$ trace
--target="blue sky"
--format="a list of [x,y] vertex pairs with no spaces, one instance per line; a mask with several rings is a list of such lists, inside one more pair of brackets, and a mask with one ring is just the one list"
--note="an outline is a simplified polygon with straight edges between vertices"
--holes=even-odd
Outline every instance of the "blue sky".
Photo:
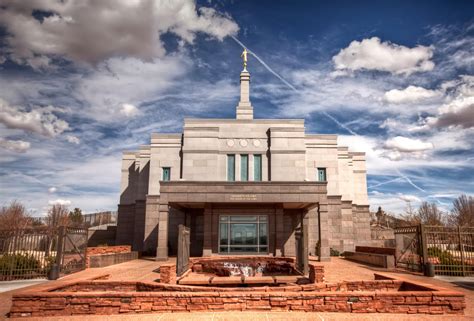
[[401,214],[409,201],[415,207],[423,200],[434,202],[447,211],[453,199],[462,193],[474,195],[474,25],[472,1],[330,1],[231,1],[70,1],[65,3],[50,0],[22,1],[0,0],[0,204],[7,204],[13,200],[20,200],[36,215],[42,215],[52,203],[62,203],[88,212],[116,209],[119,197],[121,152],[148,143],[150,132],[180,132],[184,117],[234,117],[238,94],[238,75],[241,69],[241,47],[232,37],[237,38],[262,60],[267,67],[250,56],[249,67],[252,77],[251,98],[257,118],[304,118],[309,132],[339,134],[340,143],[367,154],[369,197],[373,209],[380,205],[389,212]]

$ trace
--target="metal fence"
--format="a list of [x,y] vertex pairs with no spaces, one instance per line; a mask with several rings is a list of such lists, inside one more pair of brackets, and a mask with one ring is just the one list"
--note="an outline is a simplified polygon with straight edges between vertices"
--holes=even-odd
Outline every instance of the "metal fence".
[[427,263],[433,264],[435,275],[460,276],[474,276],[474,227],[453,227],[437,226],[417,225],[419,226],[402,227],[394,230],[396,243],[396,264],[398,268],[421,272],[426,268]]
[[59,239],[62,240],[62,247],[58,247],[59,254],[57,263],[60,265],[60,273],[67,274],[79,271],[85,268],[86,258],[85,259],[88,239],[88,231],[86,228],[64,227],[59,228]]
[[42,226],[38,227],[12,230],[0,229],[0,281],[24,279],[42,278],[46,277],[52,266],[57,264],[61,273],[66,274],[80,270],[85,268],[85,252],[87,245],[87,229],[79,229],[67,227],[51,228]]
[[439,275],[458,276],[474,276],[474,227],[452,227],[430,226],[423,226],[424,246],[423,252],[425,252],[426,260],[434,265],[435,270],[435,274]]
[[116,224],[117,222],[117,212],[115,211],[107,211],[105,212],[101,212],[88,214],[84,214],[83,217],[83,222],[88,226],[96,226],[106,224]]
[[398,268],[402,268],[411,271],[422,271],[424,262],[422,254],[420,226],[412,226],[406,227],[396,228],[394,231],[396,247],[396,264]]

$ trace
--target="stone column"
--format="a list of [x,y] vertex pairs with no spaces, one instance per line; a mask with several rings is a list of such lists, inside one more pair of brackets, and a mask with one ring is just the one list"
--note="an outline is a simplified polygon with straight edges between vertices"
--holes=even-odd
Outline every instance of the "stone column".
[[318,215],[318,211],[316,207],[309,210],[307,215],[308,217],[308,251],[309,255],[316,255],[316,246],[319,239],[319,230]]
[[329,237],[328,214],[328,207],[327,203],[319,203],[318,218],[319,216],[319,234],[320,250],[320,254],[319,261],[330,261]]
[[212,213],[211,217],[212,222],[211,227],[212,225],[211,232],[211,243],[212,253],[218,253],[219,251],[218,245],[219,239],[218,241],[219,235],[219,214],[217,210],[212,209]]
[[301,264],[302,263],[302,271],[304,275],[307,275],[309,272],[308,268],[309,258],[308,244],[309,242],[308,232],[309,228],[309,214],[307,210],[303,210],[302,212],[301,223],[301,231],[303,240],[302,245],[303,247]]
[[284,211],[282,206],[281,205],[275,209],[275,256],[279,257],[283,255],[284,239],[284,230],[283,219]]
[[168,258],[168,234],[169,212],[169,207],[168,203],[160,203],[159,208],[158,236],[158,243],[156,260],[161,261],[166,261]]
[[204,229],[203,250],[203,256],[211,256],[212,254],[212,209],[210,205],[206,204],[205,206],[204,213]]

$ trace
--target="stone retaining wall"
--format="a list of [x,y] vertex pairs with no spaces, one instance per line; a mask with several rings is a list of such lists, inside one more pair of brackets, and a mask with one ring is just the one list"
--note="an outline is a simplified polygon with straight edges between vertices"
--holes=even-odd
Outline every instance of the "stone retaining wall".
[[356,246],[356,247],[355,251],[358,252],[371,253],[387,255],[391,255],[395,256],[395,252],[396,250],[395,248],[383,247],[378,247],[360,246]]
[[160,282],[163,283],[168,284],[172,284],[176,283],[177,276],[176,273],[176,265],[171,263],[167,264],[162,264],[160,267]]
[[94,256],[104,255],[109,254],[130,253],[131,251],[131,246],[129,245],[122,245],[118,246],[110,246],[92,247],[88,247],[86,250],[86,266],[87,268],[91,267],[91,257]]
[[354,261],[371,264],[372,265],[379,266],[384,268],[391,269],[395,267],[395,257],[392,255],[388,255],[372,253],[354,252],[345,252],[344,255],[345,258]]
[[375,280],[373,281],[360,281],[329,283],[323,283],[299,285],[291,285],[275,287],[259,287],[227,288],[207,286],[206,287],[198,286],[181,285],[158,283],[139,282],[131,281],[83,281],[63,286],[52,290],[51,292],[158,292],[163,291],[186,292],[252,292],[256,291],[263,292],[302,292],[313,291],[317,292],[352,291],[398,291],[402,289],[414,291],[429,291],[432,289],[421,287],[418,285],[404,282],[400,280]]
[[289,311],[366,313],[373,312],[397,313],[448,314],[462,314],[465,307],[464,295],[454,292],[317,292],[263,292],[259,291],[247,292],[236,291],[232,292],[103,292],[99,293],[73,292],[30,294],[17,294],[13,296],[13,303],[10,313],[10,317],[29,317],[64,316],[80,314],[96,314],[105,315],[127,313],[174,312],[215,311]]

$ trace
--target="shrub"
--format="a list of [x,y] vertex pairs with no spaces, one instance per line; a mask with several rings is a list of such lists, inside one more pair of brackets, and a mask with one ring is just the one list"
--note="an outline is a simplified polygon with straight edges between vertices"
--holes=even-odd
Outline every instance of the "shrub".
[[334,256],[336,257],[340,256],[340,252],[338,250],[331,248],[330,249],[330,256]]
[[454,258],[452,254],[447,251],[441,249],[437,247],[430,247],[432,248],[428,248],[427,252],[429,257],[435,257],[439,258],[440,264],[443,265],[449,265],[456,264],[457,260]]
[[13,270],[13,275],[19,275],[32,274],[37,273],[41,271],[41,266],[39,261],[31,255],[27,254],[5,254],[0,259],[0,279],[3,276],[8,276]]

